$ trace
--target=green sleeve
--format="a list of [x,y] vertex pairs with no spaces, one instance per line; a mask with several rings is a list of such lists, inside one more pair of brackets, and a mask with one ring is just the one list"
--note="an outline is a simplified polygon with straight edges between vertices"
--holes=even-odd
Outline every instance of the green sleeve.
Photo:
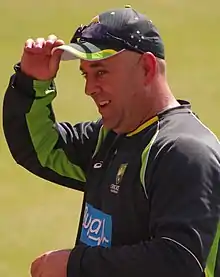
[[18,164],[35,174],[50,181],[69,187],[83,191],[86,180],[86,173],[92,157],[97,150],[106,133],[100,121],[94,122],[84,122],[78,123],[73,126],[66,122],[58,123],[55,118],[51,103],[56,96],[56,89],[53,81],[36,81],[21,72],[17,72],[11,79],[4,98],[3,111],[3,124],[6,140],[12,155]]

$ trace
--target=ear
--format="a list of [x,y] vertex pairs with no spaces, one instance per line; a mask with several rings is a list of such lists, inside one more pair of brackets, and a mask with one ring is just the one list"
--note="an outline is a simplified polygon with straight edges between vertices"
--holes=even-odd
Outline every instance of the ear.
[[145,83],[147,84],[151,83],[154,78],[156,74],[156,69],[157,61],[155,56],[150,52],[147,52],[143,54],[143,65],[145,72]]

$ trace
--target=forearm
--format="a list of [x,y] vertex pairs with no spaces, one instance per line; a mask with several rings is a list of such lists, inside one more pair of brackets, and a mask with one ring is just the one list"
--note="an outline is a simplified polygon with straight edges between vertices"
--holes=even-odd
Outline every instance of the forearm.
[[202,270],[194,257],[186,250],[173,242],[162,239],[154,240],[148,242],[143,242],[137,245],[107,248],[95,247],[77,246],[71,253],[68,265],[68,270],[67,277],[76,277],[80,276],[85,277],[103,277],[101,276],[110,277],[119,277],[124,276],[129,277],[138,276],[149,276],[160,277],[164,276],[175,277],[183,277],[187,276],[192,277],[202,277]]
[[83,170],[76,164],[71,163],[63,150],[65,142],[58,131],[55,124],[55,117],[52,108],[51,103],[56,95],[55,88],[51,86],[51,81],[39,82],[33,80],[24,74],[19,72],[12,77],[4,98],[3,113],[3,123],[5,135],[9,148],[16,162],[35,174],[39,176],[62,185],[73,187],[77,189],[81,189],[81,183],[85,183],[85,176]]

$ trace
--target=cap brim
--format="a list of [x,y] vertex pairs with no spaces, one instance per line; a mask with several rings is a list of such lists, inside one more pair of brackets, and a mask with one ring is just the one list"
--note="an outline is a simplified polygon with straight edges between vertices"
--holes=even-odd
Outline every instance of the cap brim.
[[52,51],[56,51],[58,49],[63,50],[62,57],[61,55],[61,60],[65,61],[79,59],[90,61],[101,60],[109,58],[122,52],[124,49],[117,50],[111,49],[109,49],[105,46],[98,46],[93,44],[89,42],[82,42],[78,43],[72,43],[68,45],[63,45],[56,48]]

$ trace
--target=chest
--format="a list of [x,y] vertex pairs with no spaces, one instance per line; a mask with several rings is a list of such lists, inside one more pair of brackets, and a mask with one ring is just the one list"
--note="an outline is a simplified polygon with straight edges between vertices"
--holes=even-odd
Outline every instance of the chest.
[[142,165],[142,154],[144,147],[141,147],[140,143],[125,139],[120,142],[120,144],[116,144],[107,154],[102,152],[93,159],[88,178],[86,194],[86,202],[106,214],[111,216],[112,224],[112,235],[114,245],[123,244],[134,243],[143,239],[147,239],[148,235],[149,215],[149,204],[142,185],[140,176]]

